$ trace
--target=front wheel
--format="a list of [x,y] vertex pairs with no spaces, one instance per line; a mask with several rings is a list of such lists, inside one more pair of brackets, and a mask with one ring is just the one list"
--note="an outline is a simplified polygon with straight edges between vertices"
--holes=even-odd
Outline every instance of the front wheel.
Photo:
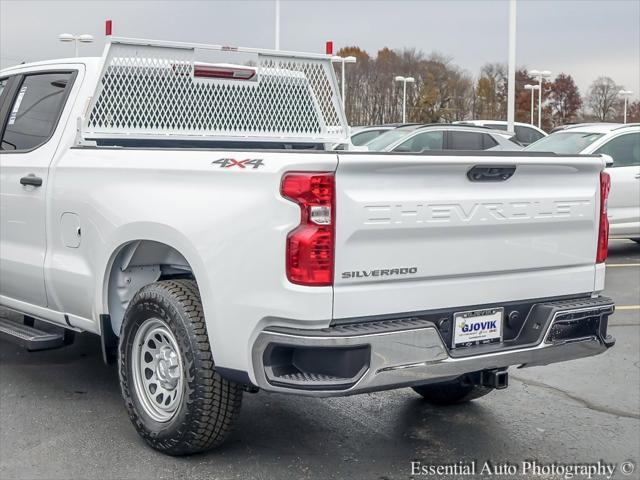
[[241,406],[242,390],[239,385],[222,378],[215,370],[199,294],[196,284],[190,280],[167,280],[150,284],[139,291],[131,301],[126,311],[119,346],[119,369],[121,389],[129,415],[137,431],[152,448],[171,455],[187,455],[207,450],[221,444],[232,430]]
[[463,376],[453,381],[412,387],[415,392],[419,394],[428,402],[435,405],[450,405],[464,403],[484,396],[491,392],[493,388],[470,384]]

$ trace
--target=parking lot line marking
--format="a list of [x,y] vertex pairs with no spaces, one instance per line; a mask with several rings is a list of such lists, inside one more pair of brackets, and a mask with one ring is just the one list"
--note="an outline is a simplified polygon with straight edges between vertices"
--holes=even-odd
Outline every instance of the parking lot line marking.
[[635,267],[640,266],[640,263],[628,263],[624,264],[606,264],[606,267]]
[[629,306],[615,306],[616,310],[640,310],[640,305],[631,305]]

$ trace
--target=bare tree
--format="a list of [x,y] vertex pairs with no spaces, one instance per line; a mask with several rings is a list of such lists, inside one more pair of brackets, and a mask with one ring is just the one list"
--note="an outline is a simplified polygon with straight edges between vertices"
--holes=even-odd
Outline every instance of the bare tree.
[[[516,70],[516,86],[515,109],[515,121],[529,123],[531,122],[531,91],[524,88],[526,84],[534,84],[535,80],[528,72],[525,68],[520,68]],[[537,100],[536,96],[533,100]]]
[[561,125],[575,120],[578,112],[582,104],[582,100],[578,88],[570,74],[559,73],[554,82],[550,84],[549,106],[552,114],[553,126]]
[[506,65],[498,63],[489,63],[482,66],[480,77],[477,82],[476,87],[476,102],[475,115],[480,118],[485,119],[505,119],[507,107],[507,82]]
[[640,101],[637,100],[628,104],[627,113],[627,119],[628,123],[633,123],[640,122]]
[[[468,73],[453,63],[450,57],[436,53],[426,56],[417,49],[394,50],[386,47],[377,52],[375,57],[356,46],[348,46],[338,52],[340,56],[352,55],[357,57],[357,64],[347,66],[346,103],[347,119],[351,125],[368,125],[401,121],[402,103],[402,85],[393,80],[398,75],[415,77],[415,84],[407,84],[407,120],[411,122],[449,122],[472,118],[505,120],[507,111],[507,66],[500,63],[487,63],[482,68],[475,82]],[[549,129],[556,125],[571,121],[614,120],[622,116],[621,103],[617,97],[621,87],[608,77],[601,77],[594,81],[583,102],[571,75],[561,74],[554,81],[543,83],[543,128]],[[530,91],[523,88],[525,84],[535,83],[535,79],[523,67],[516,72],[516,120],[530,122]],[[637,105],[629,105],[629,118],[634,118],[637,113]]]
[[452,94],[453,92],[452,105],[453,109],[451,117],[453,121],[460,121],[468,119],[471,115],[473,106],[474,96],[473,80],[467,72],[461,71],[456,71],[451,75],[452,81]]
[[615,113],[615,108],[618,102],[618,93],[621,88],[609,77],[602,76],[595,80],[591,85],[587,93],[586,102],[593,112],[597,120],[602,121],[608,121]]
[[351,55],[358,57],[357,64],[348,66],[346,89],[346,113],[350,125],[366,125],[397,122],[401,120],[402,104],[402,85],[393,80],[398,75],[415,77],[415,83],[407,85],[407,120],[411,122],[448,122],[473,118],[477,112],[484,118],[503,118],[506,114],[506,68],[500,64],[486,64],[477,87],[469,74],[453,63],[451,58],[441,54],[434,53],[427,57],[416,49],[393,50],[385,47],[373,57],[356,46],[342,48],[338,54],[342,56]]

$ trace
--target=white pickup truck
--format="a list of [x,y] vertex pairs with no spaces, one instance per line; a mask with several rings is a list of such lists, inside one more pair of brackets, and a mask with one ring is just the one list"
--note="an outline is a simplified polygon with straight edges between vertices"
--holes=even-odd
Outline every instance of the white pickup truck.
[[[542,365],[598,354],[615,344],[606,327],[614,302],[598,294],[604,287],[607,234],[605,157],[513,152],[441,152],[410,154],[326,151],[325,146],[344,140],[349,134],[329,56],[203,45],[113,38],[101,58],[49,61],[17,66],[0,72],[1,184],[0,304],[14,319],[0,318],[0,335],[33,350],[61,347],[73,340],[73,331],[101,335],[104,360],[118,364],[123,397],[136,430],[152,447],[172,455],[195,453],[221,444],[234,424],[244,391],[266,391],[329,397],[410,386],[432,404],[462,402],[507,386],[507,367]],[[255,67],[195,60],[204,54],[252,56]]]

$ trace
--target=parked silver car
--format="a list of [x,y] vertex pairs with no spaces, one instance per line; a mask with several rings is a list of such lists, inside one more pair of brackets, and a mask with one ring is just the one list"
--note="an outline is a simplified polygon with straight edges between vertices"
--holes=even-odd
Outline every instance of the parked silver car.
[[416,153],[434,150],[460,150],[475,151],[484,150],[513,151],[522,150],[522,146],[508,133],[485,128],[462,125],[446,124],[433,124],[429,125],[413,125],[398,128],[388,131],[364,145],[371,151],[398,152],[411,152]]

